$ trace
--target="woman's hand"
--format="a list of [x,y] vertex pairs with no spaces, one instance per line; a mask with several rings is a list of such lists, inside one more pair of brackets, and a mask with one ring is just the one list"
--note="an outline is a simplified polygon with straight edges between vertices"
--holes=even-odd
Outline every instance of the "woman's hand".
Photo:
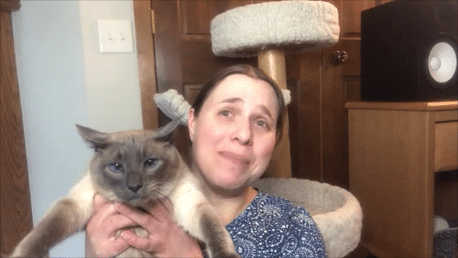
[[153,253],[157,257],[203,257],[199,246],[196,240],[185,232],[183,228],[174,221],[173,208],[167,199],[161,204],[148,206],[145,213],[131,209],[119,203],[113,205],[116,211],[133,221],[147,231],[147,238],[139,237],[131,231],[124,231],[121,235],[122,239],[131,246],[149,253]]
[[122,228],[135,225],[135,222],[117,212],[114,207],[114,203],[109,202],[97,194],[94,198],[94,213],[91,218],[86,227],[86,257],[113,257],[120,254],[129,248],[129,245],[123,239],[115,234]]
[[[88,224],[86,230],[86,257],[112,257],[118,255],[126,250],[131,246],[144,251],[153,254],[157,257],[203,257],[199,246],[196,240],[187,234],[174,220],[171,204],[167,201],[162,204],[146,206],[146,212],[131,209],[128,207],[119,203],[111,203],[96,194],[94,201],[94,208],[95,212]],[[120,235],[116,234],[119,230],[129,226],[140,226],[148,233],[146,238],[139,237],[131,231],[124,230]]]

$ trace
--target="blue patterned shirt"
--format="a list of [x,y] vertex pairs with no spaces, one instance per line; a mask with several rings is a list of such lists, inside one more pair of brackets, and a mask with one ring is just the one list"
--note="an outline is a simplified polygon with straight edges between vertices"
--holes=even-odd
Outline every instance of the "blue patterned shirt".
[[231,236],[235,246],[236,251],[240,254],[242,258],[277,258],[296,257],[300,258],[309,257],[327,257],[324,244],[321,235],[315,223],[309,214],[304,208],[294,205],[289,201],[258,191],[258,193],[247,209],[228,225],[226,227]]

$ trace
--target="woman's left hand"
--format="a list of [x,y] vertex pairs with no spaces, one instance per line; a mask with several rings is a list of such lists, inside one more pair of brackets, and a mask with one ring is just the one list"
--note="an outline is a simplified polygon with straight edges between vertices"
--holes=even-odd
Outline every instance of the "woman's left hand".
[[203,257],[202,253],[196,239],[187,234],[183,228],[175,222],[173,212],[173,208],[170,202],[167,200],[162,203],[164,204],[150,205],[146,208],[147,213],[132,209],[119,203],[114,204],[115,210],[133,221],[147,231],[147,238],[140,237],[130,231],[125,231],[121,234],[121,238],[131,246],[149,253],[152,253],[158,257]]

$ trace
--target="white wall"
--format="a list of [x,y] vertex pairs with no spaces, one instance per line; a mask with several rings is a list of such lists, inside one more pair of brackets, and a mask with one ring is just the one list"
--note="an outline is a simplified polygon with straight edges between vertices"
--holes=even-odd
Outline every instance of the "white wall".
[[[102,1],[21,1],[21,9],[13,13],[13,27],[18,77],[23,117],[32,206],[33,220],[35,224],[59,197],[66,195],[68,191],[77,181],[89,161],[91,153],[77,134],[75,127],[76,123],[104,131],[114,131],[128,129],[138,129],[142,128],[140,97],[136,53],[99,53],[97,38],[97,19],[134,21],[132,0],[124,1],[117,0],[109,1]],[[51,252],[52,257],[84,257],[84,234],[79,234],[56,247]]]

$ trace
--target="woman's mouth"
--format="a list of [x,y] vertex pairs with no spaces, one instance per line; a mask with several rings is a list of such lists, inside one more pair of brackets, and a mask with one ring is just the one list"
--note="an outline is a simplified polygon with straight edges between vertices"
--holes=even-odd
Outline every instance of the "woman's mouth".
[[232,152],[221,151],[220,153],[219,151],[219,155],[228,160],[234,163],[245,165],[248,165],[250,162],[248,158],[247,158],[243,155],[236,154]]

